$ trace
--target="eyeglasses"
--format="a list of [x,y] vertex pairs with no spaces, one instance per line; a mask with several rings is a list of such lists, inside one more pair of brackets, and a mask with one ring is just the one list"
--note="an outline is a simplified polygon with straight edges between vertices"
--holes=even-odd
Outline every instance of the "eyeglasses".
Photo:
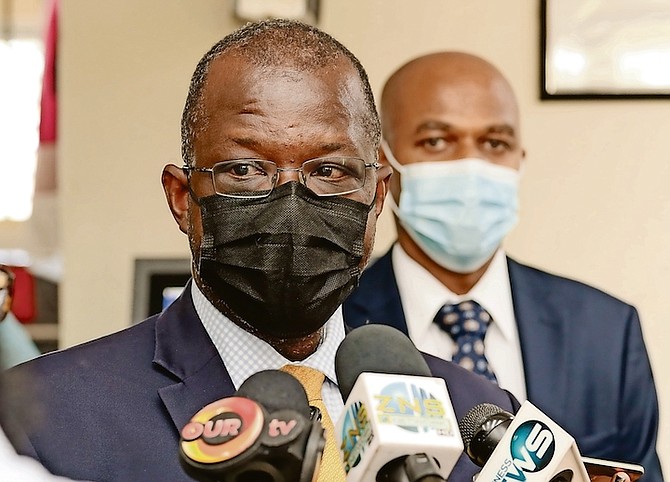
[[4,320],[11,308],[13,292],[14,278],[13,272],[8,268],[4,266],[0,266],[0,322]]
[[343,195],[353,193],[361,189],[365,185],[367,168],[379,169],[382,165],[376,162],[366,163],[363,159],[344,157],[325,157],[305,161],[300,168],[279,168],[274,161],[254,159],[241,159],[224,161],[217,163],[211,168],[202,168],[186,166],[181,167],[184,171],[207,172],[211,173],[212,181],[216,194],[223,196],[235,198],[262,198],[268,196],[276,185],[280,172],[300,172],[299,181],[317,195],[325,197]]

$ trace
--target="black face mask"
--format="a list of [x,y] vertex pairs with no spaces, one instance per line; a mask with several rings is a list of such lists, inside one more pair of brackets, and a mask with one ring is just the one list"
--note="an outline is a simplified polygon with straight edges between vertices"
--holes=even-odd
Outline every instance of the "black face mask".
[[341,197],[318,197],[300,183],[290,182],[279,186],[265,199],[238,199],[212,195],[201,200],[203,234],[199,265],[199,276],[215,296],[244,321],[261,332],[284,338],[303,336],[317,331],[358,284],[368,214],[374,203],[369,205]]

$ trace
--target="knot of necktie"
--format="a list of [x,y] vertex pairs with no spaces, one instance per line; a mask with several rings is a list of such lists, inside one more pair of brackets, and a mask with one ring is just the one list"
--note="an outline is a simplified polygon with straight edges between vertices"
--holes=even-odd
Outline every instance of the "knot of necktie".
[[290,374],[300,381],[304,388],[310,404],[314,401],[318,400],[322,400],[321,392],[323,383],[325,379],[325,375],[321,371],[307,366],[299,365],[286,365],[281,368],[281,370]]
[[469,300],[454,304],[446,304],[440,308],[434,319],[436,324],[450,335],[458,346],[452,357],[452,361],[473,372],[479,374],[497,384],[497,380],[485,356],[484,340],[488,326],[492,320],[490,314],[475,301]]

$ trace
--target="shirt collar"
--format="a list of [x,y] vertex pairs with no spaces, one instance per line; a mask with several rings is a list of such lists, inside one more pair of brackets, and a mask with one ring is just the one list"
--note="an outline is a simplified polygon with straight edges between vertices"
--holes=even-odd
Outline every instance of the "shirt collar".
[[[278,369],[287,364],[294,363],[287,359],[266,342],[238,326],[217,309],[213,305],[198,288],[195,282],[191,284],[191,293],[196,311],[203,325],[220,355],[235,387],[239,388],[242,383],[253,374],[263,370]],[[325,324],[324,337],[320,345],[314,353],[299,363],[319,370],[324,373],[332,383],[337,384],[334,361],[336,352],[345,335],[341,306],[336,311]]]
[[484,274],[468,293],[457,295],[444,285],[427,270],[413,259],[396,243],[393,248],[392,255],[393,266],[397,273],[402,273],[402,276],[396,276],[399,289],[403,296],[403,305],[413,309],[405,311],[410,336],[419,338],[426,332],[439,308],[446,303],[456,303],[469,299],[476,301],[489,313],[507,341],[515,338],[515,331],[510,282],[506,255],[502,249],[498,249]]

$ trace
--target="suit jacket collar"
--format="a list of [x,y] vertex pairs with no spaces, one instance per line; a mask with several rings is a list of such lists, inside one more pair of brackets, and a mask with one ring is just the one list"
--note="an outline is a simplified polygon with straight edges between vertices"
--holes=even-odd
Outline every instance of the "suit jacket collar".
[[156,328],[155,349],[153,363],[167,372],[174,382],[159,389],[159,395],[179,431],[186,424],[194,414],[209,403],[233,394],[235,390],[228,373],[217,351],[206,332],[194,308],[191,296],[191,287],[189,282],[180,297],[156,318]]
[[[375,273],[374,278],[375,282],[371,286],[366,285],[359,288],[370,292],[364,293],[352,301],[355,303],[363,303],[366,305],[361,309],[374,315],[374,319],[366,320],[366,324],[371,323],[380,323],[389,325],[399,330],[408,335],[408,330],[392,263],[392,249],[376,261],[369,269]],[[378,295],[383,292],[383,296]]]
[[[568,366],[570,354],[570,337],[577,334],[566,333],[561,320],[569,315],[558,294],[552,291],[551,285],[547,283],[547,274],[521,264],[508,257],[508,266],[511,285],[515,318],[519,334],[528,398],[542,404],[544,407],[551,406],[554,414],[562,414],[566,407],[559,403],[560,397],[548,398],[548,394],[557,393],[568,389],[567,371],[556,368]],[[392,264],[391,249],[384,256],[380,258],[369,268],[375,282],[364,286],[367,292],[358,297],[352,302],[366,305],[360,310],[372,314],[370,323],[374,322],[388,324],[408,334],[407,326]],[[386,296],[377,296],[384,292]]]

